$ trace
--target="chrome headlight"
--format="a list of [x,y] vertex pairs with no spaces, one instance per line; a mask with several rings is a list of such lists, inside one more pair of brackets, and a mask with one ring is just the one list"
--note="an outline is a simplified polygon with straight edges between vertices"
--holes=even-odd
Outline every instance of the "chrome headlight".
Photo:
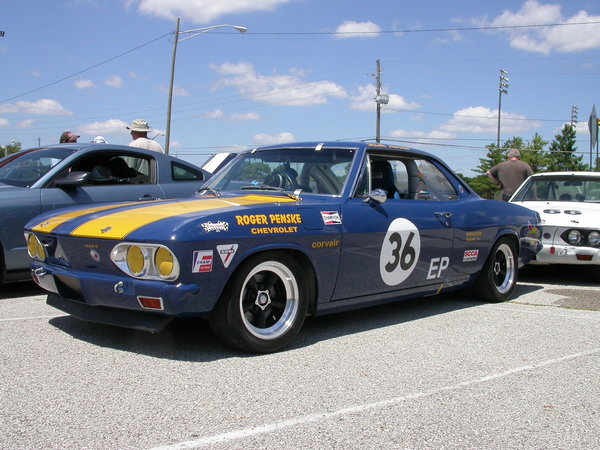
[[180,266],[176,257],[168,248],[162,245],[154,244],[146,244],[120,243],[115,246],[111,253],[111,259],[116,266],[126,274],[135,278],[172,281],[178,278],[180,270]]
[[582,237],[582,235],[580,231],[576,230],[570,230],[567,235],[567,239],[569,243],[575,245],[581,243]]
[[32,259],[45,261],[46,255],[47,257],[45,248],[41,242],[35,234],[31,233],[25,233],[25,236],[27,244],[27,250],[29,255]]
[[590,246],[596,246],[600,245],[600,232],[596,231],[591,231],[588,235],[587,239]]

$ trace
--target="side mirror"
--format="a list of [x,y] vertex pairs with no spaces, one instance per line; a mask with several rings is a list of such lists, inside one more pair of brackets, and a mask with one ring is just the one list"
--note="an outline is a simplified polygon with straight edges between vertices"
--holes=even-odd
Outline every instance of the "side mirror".
[[369,202],[374,202],[380,204],[384,203],[387,199],[387,193],[385,190],[381,189],[375,189],[370,192],[369,191],[368,197],[362,201],[366,203]]
[[64,188],[80,186],[86,182],[90,175],[90,172],[78,171],[74,171],[66,174],[66,175],[56,179],[54,183],[57,187]]

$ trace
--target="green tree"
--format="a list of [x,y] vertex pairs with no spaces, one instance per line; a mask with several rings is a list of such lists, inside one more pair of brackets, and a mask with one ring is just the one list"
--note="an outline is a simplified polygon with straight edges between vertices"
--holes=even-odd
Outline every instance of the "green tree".
[[0,157],[3,157],[11,154],[16,153],[21,150],[21,143],[16,141],[11,141],[11,143],[5,146],[0,146]]
[[547,156],[544,147],[549,143],[543,140],[541,136],[537,133],[535,133],[530,143],[525,146],[525,148],[521,149],[521,159],[530,165],[534,173],[541,172],[545,170],[547,163]]
[[547,162],[546,171],[566,171],[589,170],[589,166],[583,162],[583,155],[575,155],[577,148],[575,145],[576,134],[575,129],[572,125],[566,124],[563,128],[560,134],[556,135],[554,141],[550,144],[549,151],[547,155]]

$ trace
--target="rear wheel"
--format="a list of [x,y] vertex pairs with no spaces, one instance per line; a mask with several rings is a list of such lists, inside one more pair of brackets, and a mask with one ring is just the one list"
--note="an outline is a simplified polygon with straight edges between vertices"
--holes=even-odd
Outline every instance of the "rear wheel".
[[504,237],[496,242],[472,289],[473,294],[477,296],[481,300],[493,302],[501,302],[507,300],[511,295],[516,285],[518,276],[518,266],[516,245],[512,239]]
[[295,259],[285,253],[277,252],[268,252],[252,257],[240,266],[227,286],[214,310],[210,321],[212,329],[219,338],[230,345],[243,350],[262,353],[277,351],[290,344],[302,327],[307,312],[310,294],[313,289],[310,276],[301,278],[301,268]]

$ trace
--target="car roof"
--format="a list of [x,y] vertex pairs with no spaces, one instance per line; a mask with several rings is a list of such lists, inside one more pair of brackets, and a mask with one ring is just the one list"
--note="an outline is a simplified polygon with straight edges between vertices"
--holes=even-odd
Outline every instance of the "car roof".
[[417,155],[431,157],[439,159],[437,156],[422,150],[394,144],[387,144],[370,142],[354,141],[309,141],[305,142],[296,142],[259,147],[244,151],[247,152],[266,150],[286,149],[301,148],[315,148],[319,147],[325,149],[362,149],[367,150],[394,151],[408,151]]
[[591,177],[596,178],[600,177],[600,172],[584,171],[564,171],[562,172],[550,172],[538,173],[531,176],[532,178],[555,177]]

